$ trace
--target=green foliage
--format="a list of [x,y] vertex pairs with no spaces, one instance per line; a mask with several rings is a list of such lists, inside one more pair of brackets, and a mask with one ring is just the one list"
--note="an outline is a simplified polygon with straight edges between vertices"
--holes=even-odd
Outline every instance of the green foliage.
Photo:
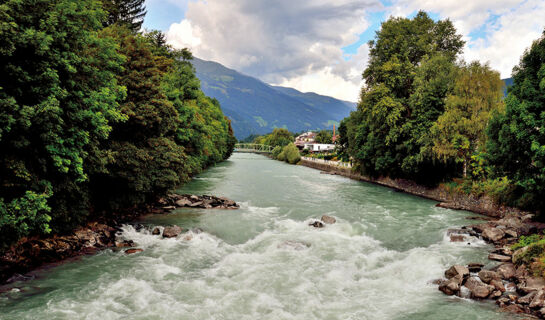
[[533,235],[525,236],[521,236],[518,241],[518,242],[511,246],[511,250],[516,250],[537,242],[541,240],[542,238],[543,237],[538,234],[531,234]]
[[283,148],[281,146],[277,146],[272,150],[271,154],[274,159],[278,159],[278,155],[281,153]]
[[146,12],[144,4],[145,0],[102,0],[104,8],[108,13],[108,17],[106,25],[111,25],[116,24],[127,27],[133,32],[137,32],[140,30],[143,23]]
[[445,112],[437,120],[431,128],[431,134],[433,141],[433,154],[443,161],[452,160],[463,163],[463,174],[466,178],[469,163],[479,147],[484,146],[486,139],[485,129],[492,113],[499,113],[503,110],[502,96],[503,85],[498,72],[491,70],[488,65],[482,65],[478,62],[474,62],[468,65],[462,65],[457,73],[453,92],[446,99]]
[[509,94],[505,102],[505,112],[495,114],[490,121],[487,132],[488,136],[487,151],[493,177],[507,177],[514,185],[508,204],[542,212],[545,207],[545,129],[545,119],[543,109],[545,102],[545,32],[542,37],[533,43],[521,58],[520,64],[513,69],[514,84],[509,89]]
[[[136,34],[117,24],[103,30],[106,15],[100,1],[44,0],[8,0],[0,5],[0,146],[0,250],[22,237],[70,230],[91,218],[90,214],[122,206],[129,207],[150,199],[173,188],[203,168],[228,157],[232,152],[235,141],[230,123],[223,115],[217,101],[204,96],[189,61],[192,55],[188,50],[174,51],[164,43],[164,35],[154,31],[147,35]],[[142,2],[125,0],[125,4],[140,6]]]
[[294,138],[293,134],[288,131],[287,129],[283,128],[275,128],[272,133],[263,136],[259,136],[254,139],[254,143],[267,145],[275,147],[279,146],[283,147],[293,142]]
[[41,0],[9,0],[0,4],[0,111],[0,193],[2,197],[2,224],[15,228],[12,235],[2,232],[2,244],[26,234],[49,233],[46,221],[51,217],[51,227],[55,232],[72,227],[84,218],[88,211],[87,194],[88,168],[100,168],[103,156],[99,148],[100,143],[108,138],[112,125],[126,119],[117,107],[126,92],[116,81],[116,75],[124,58],[116,52],[116,45],[112,39],[99,37],[97,32],[102,26],[104,15],[99,1]]
[[[374,40],[370,42],[370,56],[369,65],[362,74],[366,84],[362,89],[361,96],[357,111],[353,112],[349,118],[342,121],[339,130],[341,137],[339,142],[341,153],[345,159],[347,154],[357,161],[356,166],[365,174],[375,176],[385,175],[395,177],[405,177],[424,180],[436,179],[442,175],[433,174],[435,170],[445,174],[444,165],[434,162],[429,153],[424,152],[431,142],[427,136],[429,129],[444,110],[444,97],[452,90],[451,76],[456,56],[461,52],[464,43],[449,20],[434,22],[425,12],[419,12],[413,19],[399,18],[391,18],[383,23]],[[425,170],[429,175],[422,175]]]
[[331,132],[327,130],[321,130],[316,134],[315,141],[316,143],[327,144],[332,144],[332,132]]
[[290,164],[296,164],[300,161],[301,157],[298,149],[295,145],[294,143],[290,143],[282,148],[282,151],[278,154],[277,159],[281,161],[284,161]]

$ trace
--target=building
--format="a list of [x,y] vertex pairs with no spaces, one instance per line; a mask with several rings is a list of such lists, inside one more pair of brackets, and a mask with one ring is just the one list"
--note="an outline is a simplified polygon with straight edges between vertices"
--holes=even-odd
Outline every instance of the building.
[[328,144],[310,143],[305,143],[303,149],[309,150],[311,152],[327,152],[332,151],[335,149],[335,145],[333,144]]
[[305,145],[305,144],[314,143],[316,135],[316,133],[314,132],[310,132],[310,131],[300,135],[295,138],[295,144],[299,149],[303,149]]

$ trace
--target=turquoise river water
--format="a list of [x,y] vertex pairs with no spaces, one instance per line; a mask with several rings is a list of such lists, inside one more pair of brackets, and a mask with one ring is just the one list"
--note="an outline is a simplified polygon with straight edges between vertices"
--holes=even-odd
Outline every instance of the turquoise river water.
[[[290,165],[253,154],[234,154],[229,160],[208,170],[180,189],[180,193],[209,194],[231,198],[241,204],[240,210],[179,209],[169,214],[143,217],[140,223],[152,226],[179,225],[188,229],[199,227],[205,232],[184,234],[175,239],[165,239],[127,225],[120,236],[134,241],[143,252],[129,255],[117,250],[105,250],[96,255],[83,257],[39,272],[35,280],[15,284],[13,288],[0,294],[0,319],[265,319],[516,319],[513,315],[503,313],[492,303],[444,296],[430,281],[441,277],[446,268],[454,263],[486,262],[487,244],[473,238],[470,243],[450,243],[446,235],[446,229],[470,223],[466,218],[472,213],[435,208],[435,202],[374,185],[325,174],[310,168]],[[336,217],[337,223],[318,230],[308,223],[324,214]]]

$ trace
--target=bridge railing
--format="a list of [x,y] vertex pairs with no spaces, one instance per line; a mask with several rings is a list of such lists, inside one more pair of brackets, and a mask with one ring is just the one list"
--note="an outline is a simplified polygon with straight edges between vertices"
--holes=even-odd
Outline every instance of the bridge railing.
[[245,143],[237,143],[239,144],[235,144],[235,152],[239,151],[240,152],[254,152],[271,153],[273,149],[273,147],[268,145],[261,144]]

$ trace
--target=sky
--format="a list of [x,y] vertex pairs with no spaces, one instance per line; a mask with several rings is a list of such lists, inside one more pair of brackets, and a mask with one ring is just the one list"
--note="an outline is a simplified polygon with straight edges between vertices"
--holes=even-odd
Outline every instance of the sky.
[[449,18],[466,41],[464,52],[460,58],[469,61],[477,60],[489,63],[492,68],[500,72],[502,78],[510,77],[512,68],[516,65],[525,49],[531,45],[532,41],[540,37],[545,26],[545,0],[472,0],[466,1],[452,0],[181,0],[146,0],[147,14],[144,24],[145,29],[155,29],[164,31],[170,44],[177,48],[190,48],[195,56],[205,60],[212,60],[273,85],[292,87],[304,92],[314,92],[349,101],[357,101],[362,83],[361,75],[367,64],[369,50],[367,42],[373,39],[382,22],[391,17],[412,17],[420,10],[425,10],[434,20]]

